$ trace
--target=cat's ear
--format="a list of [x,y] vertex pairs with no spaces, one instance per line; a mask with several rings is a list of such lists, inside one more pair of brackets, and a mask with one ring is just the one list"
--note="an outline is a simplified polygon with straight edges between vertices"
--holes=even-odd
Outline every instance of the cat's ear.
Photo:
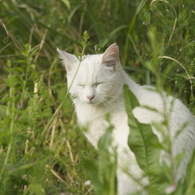
[[119,65],[119,49],[117,44],[115,43],[114,43],[108,47],[104,53],[102,59],[102,64],[104,64],[109,67],[113,67],[114,70],[116,70]]
[[65,67],[67,71],[68,72],[72,71],[79,62],[78,58],[74,55],[72,54],[66,53],[68,52],[63,51],[58,48],[57,49],[57,53],[58,51],[59,55],[62,60],[62,62]]

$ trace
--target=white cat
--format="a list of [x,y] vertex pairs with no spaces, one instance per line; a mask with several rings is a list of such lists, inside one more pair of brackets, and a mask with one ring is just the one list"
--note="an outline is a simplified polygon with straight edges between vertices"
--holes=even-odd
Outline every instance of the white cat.
[[[111,122],[114,126],[113,137],[113,142],[117,145],[118,163],[117,173],[118,189],[118,195],[128,195],[133,193],[140,189],[137,183],[123,172],[124,167],[128,169],[129,172],[137,178],[145,185],[148,181],[141,178],[142,172],[137,163],[134,154],[129,148],[127,143],[129,132],[130,132],[127,121],[127,114],[125,110],[123,94],[123,87],[126,83],[129,88],[134,94],[138,100],[141,106],[145,106],[159,110],[157,112],[141,107],[136,107],[133,111],[134,116],[142,123],[152,124],[154,122],[161,122],[163,119],[163,113],[170,111],[172,108],[169,118],[170,138],[172,141],[172,152],[174,156],[183,151],[185,151],[186,155],[175,175],[176,182],[184,176],[186,171],[186,166],[195,147],[195,120],[193,116],[185,106],[180,101],[169,96],[159,94],[153,90],[148,90],[148,86],[140,86],[133,81],[123,70],[120,63],[118,46],[114,43],[102,54],[88,55],[83,57],[81,61],[74,55],[70,54],[58,49],[59,54],[67,71],[67,78],[69,91],[73,99],[77,115],[79,125],[82,127],[88,127],[88,131],[83,133],[97,150],[97,144],[99,139],[104,133],[108,124],[105,118],[106,113],[109,113],[111,118]],[[175,140],[175,136],[177,132],[185,122],[189,122],[187,126],[179,136]],[[157,136],[160,142],[163,142],[163,137],[159,131],[153,126],[153,131]],[[166,157],[162,153],[161,160]],[[172,103],[174,99],[174,105]]]

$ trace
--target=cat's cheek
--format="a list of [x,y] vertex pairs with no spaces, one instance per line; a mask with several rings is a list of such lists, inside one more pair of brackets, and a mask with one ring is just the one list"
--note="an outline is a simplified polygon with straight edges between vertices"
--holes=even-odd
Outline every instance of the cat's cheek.
[[86,94],[80,94],[79,98],[82,103],[84,103],[89,104],[90,102],[91,101],[87,98]]
[[72,99],[75,100],[75,99],[81,101],[82,103],[83,99],[82,101],[82,96],[83,92],[79,89],[77,88],[79,87],[72,86],[72,90],[71,88],[70,93]]
[[77,95],[76,94],[72,94],[70,95],[72,100],[76,99],[77,97]]

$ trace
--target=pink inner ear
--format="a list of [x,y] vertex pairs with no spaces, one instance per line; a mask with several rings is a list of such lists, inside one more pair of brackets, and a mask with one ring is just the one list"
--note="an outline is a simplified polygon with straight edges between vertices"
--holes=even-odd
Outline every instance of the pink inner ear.
[[102,58],[102,62],[103,64],[107,64],[109,66],[114,66],[115,69],[118,64],[119,58],[119,49],[116,43],[115,43],[113,44],[107,48],[107,49],[104,53]]

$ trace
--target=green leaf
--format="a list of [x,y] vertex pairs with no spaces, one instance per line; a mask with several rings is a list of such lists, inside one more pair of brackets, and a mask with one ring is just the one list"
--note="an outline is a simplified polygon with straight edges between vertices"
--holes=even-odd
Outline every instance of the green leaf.
[[116,147],[112,146],[112,132],[114,128],[110,123],[110,125],[106,131],[100,139],[98,144],[99,152],[99,173],[101,177],[102,187],[103,187],[101,195],[116,195],[116,166],[117,158],[116,151]]
[[160,173],[162,177],[161,168],[159,163],[160,153],[162,147],[158,140],[157,136],[153,133],[151,126],[151,125],[147,124],[143,124],[139,123],[137,119],[133,115],[132,111],[135,107],[140,106],[140,105],[134,94],[129,90],[128,86],[124,86],[124,94],[126,110],[128,115],[128,123],[130,130],[130,134],[128,139],[128,143],[130,148],[134,153],[136,157],[137,162],[141,169],[145,172],[149,179],[150,185],[150,189],[154,189],[156,185],[159,182],[160,178],[161,180]]
[[187,171],[183,186],[184,186],[183,189],[186,190],[182,193],[185,194],[195,194],[195,190],[194,185],[195,187],[195,179],[194,181],[195,175],[195,165],[194,167],[195,161],[195,151],[194,151],[189,162],[187,167]]
[[98,163],[84,159],[84,165],[86,168],[89,176],[91,180],[94,187],[94,191],[95,191],[97,195],[116,195],[117,190],[116,187],[116,161],[117,163],[116,157],[117,159],[116,152],[116,148],[112,146],[112,133],[113,127],[111,124],[100,139],[98,144],[99,152],[99,159]]
[[98,165],[94,162],[90,160],[84,159],[83,158],[84,165],[87,171],[87,173],[89,177],[90,178],[92,183],[94,187],[94,192],[95,190],[96,194],[101,194],[102,190],[102,185],[99,178],[99,174]]
[[70,11],[70,2],[67,0],[61,0],[67,7]]

